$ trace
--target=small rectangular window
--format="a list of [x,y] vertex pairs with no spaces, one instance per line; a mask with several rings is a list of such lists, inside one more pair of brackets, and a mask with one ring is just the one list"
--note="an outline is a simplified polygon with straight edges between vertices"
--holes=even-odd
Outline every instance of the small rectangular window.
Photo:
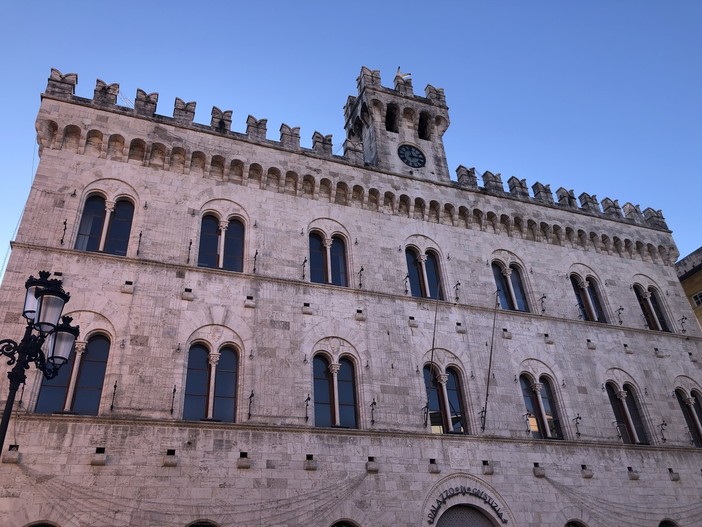
[[694,302],[696,307],[702,305],[702,291],[699,291],[699,292],[693,295],[692,298]]

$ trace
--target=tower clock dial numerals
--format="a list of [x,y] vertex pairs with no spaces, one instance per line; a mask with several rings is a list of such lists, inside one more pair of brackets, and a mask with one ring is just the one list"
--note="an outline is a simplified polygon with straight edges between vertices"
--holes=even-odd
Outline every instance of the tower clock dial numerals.
[[423,152],[418,148],[412,145],[405,144],[398,147],[398,157],[407,165],[413,168],[420,168],[426,165],[426,158]]

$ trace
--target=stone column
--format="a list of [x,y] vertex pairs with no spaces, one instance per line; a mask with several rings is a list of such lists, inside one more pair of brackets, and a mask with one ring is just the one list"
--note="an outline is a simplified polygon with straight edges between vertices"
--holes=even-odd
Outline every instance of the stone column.
[[450,420],[450,408],[447,390],[447,385],[448,375],[444,373],[437,375],[437,380],[441,386],[441,392],[442,404],[439,405],[442,410],[442,420],[444,424],[444,431],[445,433],[451,430],[452,428]]
[[114,211],[115,206],[115,202],[110,201],[106,201],[105,210],[106,211],[104,220],[102,228],[101,236],[98,249],[101,253],[104,249],[104,247],[110,222],[112,212]]
[[333,363],[329,365],[329,370],[332,374],[333,404],[333,418],[335,426],[340,426],[340,414],[338,400],[339,400],[338,393],[338,373],[340,369],[340,363]]
[[223,220],[219,222],[219,228],[220,230],[218,242],[218,268],[223,268],[224,253],[225,245],[225,236],[228,225],[228,222]]
[[427,275],[426,270],[426,262],[427,258],[426,254],[420,254],[418,258],[421,275],[422,280],[420,285],[424,290],[419,292],[420,296],[429,297],[432,295],[429,289],[429,284]]
[[215,385],[216,367],[220,357],[220,353],[215,352],[208,355],[208,361],[210,366],[209,371],[209,379],[207,403],[206,419],[213,419]]
[[323,241],[323,245],[325,249],[326,282],[327,283],[331,283],[332,279],[331,256],[330,251],[332,243],[332,239],[326,237]]
[[512,269],[507,268],[502,271],[502,273],[505,278],[505,280],[510,297],[512,301],[513,309],[517,310],[518,305],[515,293],[513,287],[511,279]]
[[74,397],[75,387],[77,382],[77,378],[83,354],[86,348],[87,342],[83,341],[78,341],[75,343],[74,364],[73,362],[66,398],[64,405],[63,411],[67,412],[71,412]]
[[694,424],[699,440],[702,441],[702,424],[700,421],[696,411],[695,406],[696,398],[691,396],[692,397],[685,398],[685,402],[688,407],[693,419]]
[[631,438],[633,444],[637,444],[640,442],[637,434],[628,408],[626,402],[627,392],[622,390],[617,392],[617,397],[621,403],[623,413],[626,421],[626,425]]
[[551,438],[551,435],[546,414],[544,408],[543,401],[541,395],[541,390],[544,384],[537,382],[530,385],[535,394],[536,404],[537,408],[535,410],[539,415],[539,419],[536,421],[541,424],[542,430],[541,430],[543,438]]

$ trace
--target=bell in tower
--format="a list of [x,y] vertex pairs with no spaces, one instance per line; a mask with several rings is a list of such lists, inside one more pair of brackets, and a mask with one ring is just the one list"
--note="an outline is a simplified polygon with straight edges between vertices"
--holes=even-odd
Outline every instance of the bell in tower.
[[430,85],[426,86],[424,98],[413,94],[411,74],[403,74],[398,67],[394,80],[394,89],[381,87],[380,72],[363,67],[357,80],[358,96],[349,98],[345,107],[345,128],[348,142],[355,145],[362,152],[364,164],[386,171],[432,181],[450,181],[442,137],[450,123],[443,89],[437,89]]

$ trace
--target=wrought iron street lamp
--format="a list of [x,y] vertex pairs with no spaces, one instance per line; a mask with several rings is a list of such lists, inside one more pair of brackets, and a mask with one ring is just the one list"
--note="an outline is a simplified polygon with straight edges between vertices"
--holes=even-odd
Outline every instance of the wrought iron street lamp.
[[0,454],[2,452],[16,393],[19,388],[26,380],[25,372],[33,362],[47,380],[58,376],[59,369],[68,361],[79,333],[79,327],[70,325],[72,318],[68,316],[61,316],[65,304],[69,301],[70,295],[63,290],[61,280],[49,279],[50,273],[46,271],[40,271],[38,279],[32,276],[25,282],[26,293],[24,306],[22,314],[27,322],[23,338],[19,343],[10,339],[0,340],[0,354],[9,358],[8,365],[15,365],[8,373],[10,384],[9,393],[0,425]]

